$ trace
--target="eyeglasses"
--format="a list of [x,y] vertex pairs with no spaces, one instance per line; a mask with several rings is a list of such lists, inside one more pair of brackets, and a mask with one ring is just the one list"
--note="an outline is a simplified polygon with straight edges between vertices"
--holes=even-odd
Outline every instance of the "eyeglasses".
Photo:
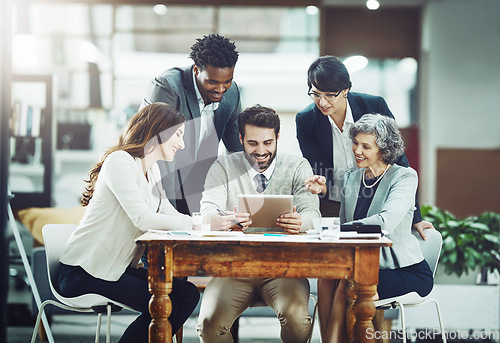
[[314,101],[318,101],[323,97],[326,101],[330,102],[335,100],[340,94],[343,91],[341,90],[336,93],[328,93],[324,95],[316,93],[317,92],[309,92],[308,94]]

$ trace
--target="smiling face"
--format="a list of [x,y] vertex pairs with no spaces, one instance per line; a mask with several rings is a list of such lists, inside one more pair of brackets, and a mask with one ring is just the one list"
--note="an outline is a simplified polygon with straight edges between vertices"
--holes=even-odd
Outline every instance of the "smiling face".
[[321,91],[313,85],[311,87],[310,93],[314,94],[314,98],[316,98],[314,101],[319,110],[325,115],[333,116],[335,114],[343,114],[346,109],[347,101],[345,97],[348,93],[348,89],[343,90],[339,92],[327,92]]
[[167,141],[161,144],[161,148],[163,155],[163,159],[170,162],[173,161],[176,151],[185,147],[183,139],[185,127],[184,122],[174,133]]
[[240,137],[240,141],[242,142],[246,158],[256,171],[263,172],[270,166],[276,155],[277,147],[277,140],[279,137],[279,133],[276,137],[274,128],[263,128],[248,124],[245,124],[245,134],[244,138]]
[[376,137],[374,134],[358,133],[353,140],[353,145],[352,149],[355,156],[356,163],[357,167],[362,168],[375,168],[383,164],[380,152],[378,147],[376,143]]
[[200,68],[196,65],[194,65],[193,70],[195,74],[197,86],[206,105],[215,102],[221,101],[223,95],[230,87],[232,83],[234,70],[234,66],[230,68],[218,68],[208,65],[203,69]]

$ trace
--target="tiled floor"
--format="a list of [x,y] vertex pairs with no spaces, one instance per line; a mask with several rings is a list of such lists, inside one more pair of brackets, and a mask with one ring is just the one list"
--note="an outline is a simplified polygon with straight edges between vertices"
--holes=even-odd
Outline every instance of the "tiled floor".
[[[51,328],[54,338],[57,343],[89,343],[94,341],[97,316],[93,314],[72,314],[68,315],[54,315],[52,321]],[[239,335],[241,343],[278,343],[282,341],[279,338],[279,324],[276,318],[268,317],[261,318],[257,317],[242,317],[240,320]],[[23,318],[28,323],[22,326],[16,325],[8,328],[8,338],[7,343],[24,343],[30,341],[34,325],[25,317],[30,317],[29,313]],[[130,322],[135,318],[133,315],[121,314],[112,315],[112,342],[117,342],[122,333]],[[13,280],[9,280],[11,285],[8,300],[11,303],[15,303],[22,307],[23,304],[31,304],[31,295],[30,290],[27,286],[22,290],[18,291],[15,289]],[[188,320],[184,326],[184,343],[192,343],[199,342],[196,332],[196,326],[197,318],[193,317]],[[313,332],[313,338],[312,342],[319,343],[319,329],[316,322]],[[106,320],[104,317],[101,329],[101,341],[105,340]],[[12,319],[13,314],[9,314]]]
[[[96,316],[92,315],[58,315],[54,317],[51,327],[56,343],[88,343],[94,341],[96,320]],[[241,343],[278,343],[282,341],[279,338],[279,326],[277,321],[273,318],[241,318],[239,335]],[[22,343],[29,342],[32,332],[33,327],[10,327],[8,330],[8,339],[7,343]],[[112,317],[112,342],[117,342],[121,334],[133,317],[128,315],[116,315]],[[185,323],[183,343],[192,343],[199,342],[195,330],[196,318],[191,318]],[[104,318],[101,330],[101,342],[105,339],[106,322]],[[313,338],[312,342],[319,343],[319,332],[317,326],[313,334]]]

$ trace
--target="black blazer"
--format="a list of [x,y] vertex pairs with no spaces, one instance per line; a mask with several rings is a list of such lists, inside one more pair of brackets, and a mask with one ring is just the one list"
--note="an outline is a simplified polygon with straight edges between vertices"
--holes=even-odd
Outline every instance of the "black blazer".
[[[297,114],[295,119],[296,125],[297,138],[303,155],[310,163],[315,174],[325,176],[327,180],[327,193],[321,197],[322,201],[328,200],[330,190],[333,186],[333,168],[334,170],[332,128],[327,116],[322,113],[313,102]],[[361,93],[349,92],[347,96],[355,123],[365,114],[372,113],[377,113],[395,119],[383,97]],[[416,209],[414,215],[413,223],[419,223],[422,219],[418,203],[416,200]],[[404,154],[397,159],[396,164],[406,167],[410,165]]]

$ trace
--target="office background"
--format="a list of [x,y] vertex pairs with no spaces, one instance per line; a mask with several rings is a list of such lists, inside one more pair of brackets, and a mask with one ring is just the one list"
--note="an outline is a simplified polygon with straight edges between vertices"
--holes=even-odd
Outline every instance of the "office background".
[[[330,54],[345,58],[363,54],[369,62],[361,71],[352,70],[353,90],[383,95],[406,133],[408,148],[420,177],[419,198],[421,203],[434,204],[459,216],[474,215],[488,210],[500,212],[498,171],[500,167],[500,115],[497,103],[500,86],[500,2],[496,0],[382,1],[378,11],[367,11],[362,1],[263,1],[255,2],[207,1],[173,1],[166,7],[156,7],[156,14],[150,10],[155,3],[142,1],[30,1],[2,1],[0,6],[2,31],[0,38],[1,85],[0,182],[2,230],[6,227],[7,181],[24,175],[12,170],[11,108],[14,97],[20,94],[44,106],[48,94],[24,89],[12,82],[18,74],[52,75],[53,164],[50,169],[52,206],[64,206],[77,204],[77,196],[83,186],[82,178],[140,102],[146,83],[165,68],[190,64],[187,56],[194,39],[204,34],[215,31],[234,39],[241,54],[235,73],[235,80],[241,86],[243,107],[258,103],[276,108],[284,120],[279,150],[299,154],[295,139],[294,114],[308,104],[305,70],[318,55]],[[7,266],[2,263],[0,294],[7,294]],[[28,187],[40,192],[39,180]],[[5,251],[5,234],[1,234],[1,248]],[[22,178],[17,185],[26,186]]]

